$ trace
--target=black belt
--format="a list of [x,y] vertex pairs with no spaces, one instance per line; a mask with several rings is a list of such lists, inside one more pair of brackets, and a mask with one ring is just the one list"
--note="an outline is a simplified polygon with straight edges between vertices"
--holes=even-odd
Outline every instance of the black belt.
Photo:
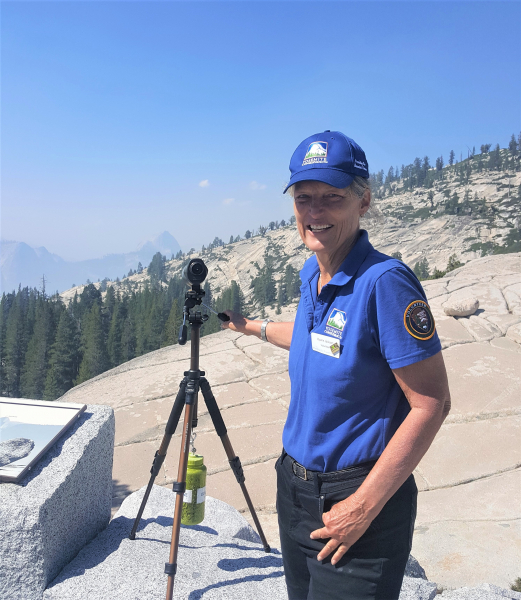
[[376,463],[376,461],[370,461],[336,471],[324,473],[307,469],[289,456],[288,457],[292,462],[292,470],[295,476],[305,481],[312,480],[318,477],[323,482],[330,482],[341,481],[358,476],[366,476],[371,470]]

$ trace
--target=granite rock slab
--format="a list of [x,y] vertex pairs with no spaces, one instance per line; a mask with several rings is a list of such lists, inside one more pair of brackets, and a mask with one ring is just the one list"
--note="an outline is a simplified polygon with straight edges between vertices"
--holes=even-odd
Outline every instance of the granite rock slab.
[[0,483],[0,599],[5,600],[40,600],[46,586],[70,560],[108,524],[110,518],[112,489],[112,464],[114,437],[114,414],[110,407],[89,405],[76,422],[48,451],[20,483]]
[[[422,282],[440,335],[452,398],[452,408],[434,444],[414,472],[421,492],[417,516],[426,514],[421,505],[434,511],[423,533],[416,532],[413,550],[431,579],[445,587],[473,586],[488,582],[508,588],[514,564],[519,564],[520,547],[515,538],[517,527],[513,521],[496,521],[497,514],[519,522],[521,511],[507,473],[519,467],[519,418],[521,414],[521,318],[519,303],[521,296],[521,253],[513,255],[490,256],[474,260],[436,280]],[[275,507],[275,480],[272,465],[281,448],[281,433],[284,414],[265,402],[271,399],[287,412],[290,396],[290,385],[287,368],[287,353],[255,338],[227,330],[201,338],[201,367],[207,370],[208,378],[230,434],[230,439],[247,472],[247,486],[262,521],[270,533],[269,541],[278,546]],[[189,348],[176,345],[143,355],[70,390],[63,400],[107,404],[115,408],[118,437],[114,463],[114,507],[118,506],[126,495],[147,483],[153,455],[157,449],[183,371],[189,367]],[[209,494],[231,504],[249,519],[242,497],[201,401],[197,446],[204,453],[209,469],[207,484]],[[441,306],[449,299],[476,297],[481,304],[473,317],[448,317]],[[177,432],[171,442],[166,462],[155,482],[167,486],[176,476],[180,442]],[[480,501],[474,490],[480,481],[488,481],[487,502]],[[296,304],[281,315],[267,315],[281,321],[293,321]],[[487,539],[495,557],[487,561]],[[262,251],[257,259],[262,265]],[[444,238],[436,241],[443,247]]]
[[[107,600],[147,600],[164,599],[167,580],[163,565],[168,561],[175,496],[171,491],[154,486],[135,539],[128,538],[144,489],[127,498],[109,526],[71,561],[45,591],[44,600]],[[275,549],[270,553],[265,552],[255,532],[237,511],[223,502],[207,496],[205,518],[201,524],[190,527],[181,526],[177,569],[173,597],[178,600],[215,599],[245,600],[253,598],[287,599],[280,552]]]
[[483,584],[474,588],[466,587],[460,588],[456,590],[447,591],[442,594],[442,600],[503,600],[507,599],[512,600],[521,600],[521,593],[510,590],[507,590],[491,584]]
[[[43,596],[44,600],[107,600],[157,600],[164,599],[167,579],[163,570],[170,549],[172,517],[175,505],[175,494],[163,488],[154,486],[144,511],[136,539],[132,541],[127,538],[144,495],[145,487],[126,499],[108,527],[80,552],[48,587]],[[256,533],[234,507],[207,496],[205,518],[201,524],[190,527],[181,526],[178,564],[173,597],[177,600],[221,599],[232,600],[264,599],[287,600],[287,594],[280,551],[274,547],[269,554],[265,552]],[[426,580],[424,571],[414,558],[410,557],[399,600],[433,600],[436,594],[436,584]]]

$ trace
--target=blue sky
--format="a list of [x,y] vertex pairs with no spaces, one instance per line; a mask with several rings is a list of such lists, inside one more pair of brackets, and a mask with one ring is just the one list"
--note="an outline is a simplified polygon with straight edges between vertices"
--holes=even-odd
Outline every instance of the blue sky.
[[416,156],[447,157],[452,148],[459,155],[484,143],[507,145],[511,135],[521,130],[521,56],[519,51],[521,4],[517,2],[334,2],[322,1],[247,2],[1,1],[1,62],[2,238],[23,241],[74,260],[133,250],[138,242],[168,229],[185,249],[202,246],[217,236],[225,239],[292,214],[291,200],[280,193],[289,176],[288,165],[293,150],[306,136],[327,129],[344,131],[365,149],[371,172],[412,162]]

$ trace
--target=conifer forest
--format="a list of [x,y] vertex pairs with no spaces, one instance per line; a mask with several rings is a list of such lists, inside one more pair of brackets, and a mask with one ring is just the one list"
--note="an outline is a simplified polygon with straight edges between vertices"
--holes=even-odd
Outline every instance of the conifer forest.
[[[142,291],[122,296],[109,286],[104,297],[94,284],[87,285],[67,306],[58,295],[48,297],[43,291],[26,288],[4,295],[0,302],[0,391],[2,396],[52,400],[61,396],[72,387],[120,364],[151,351],[176,343],[181,325],[186,284],[179,278],[173,277],[166,286],[148,286]],[[240,311],[242,307],[242,298],[238,287],[234,281],[215,303],[215,311],[227,308]],[[202,336],[219,330],[219,322],[213,313],[200,331]],[[210,289],[207,283],[205,304],[212,305]]]
[[[160,272],[143,290],[122,295],[109,285],[104,295],[94,284],[89,284],[66,305],[57,294],[49,297],[41,290],[25,288],[3,295],[0,304],[0,392],[2,396],[50,400],[58,398],[74,386],[134,358],[177,342],[183,314],[183,307],[187,285],[182,278],[174,276],[166,284]],[[233,280],[214,302],[208,280],[204,284],[205,295],[204,303],[218,312],[227,309],[243,313],[244,301],[240,288]],[[275,302],[277,293],[272,270],[269,262],[255,281],[256,291],[255,298],[264,303]],[[300,281],[297,272],[287,266],[284,279],[278,285],[278,301],[291,301],[299,292]],[[220,330],[220,322],[214,314],[201,307],[202,312],[210,316],[201,329],[201,337]],[[151,271],[161,259],[159,252],[151,262]]]

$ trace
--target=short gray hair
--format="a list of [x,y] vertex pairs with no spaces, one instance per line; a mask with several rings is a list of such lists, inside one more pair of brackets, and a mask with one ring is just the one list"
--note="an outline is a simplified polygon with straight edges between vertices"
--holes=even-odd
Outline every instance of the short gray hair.
[[[362,198],[366,190],[371,190],[369,180],[360,176],[354,176],[351,184],[347,187],[342,189],[349,191],[357,196],[357,197]],[[296,184],[289,187],[286,193],[294,199],[294,188]]]

